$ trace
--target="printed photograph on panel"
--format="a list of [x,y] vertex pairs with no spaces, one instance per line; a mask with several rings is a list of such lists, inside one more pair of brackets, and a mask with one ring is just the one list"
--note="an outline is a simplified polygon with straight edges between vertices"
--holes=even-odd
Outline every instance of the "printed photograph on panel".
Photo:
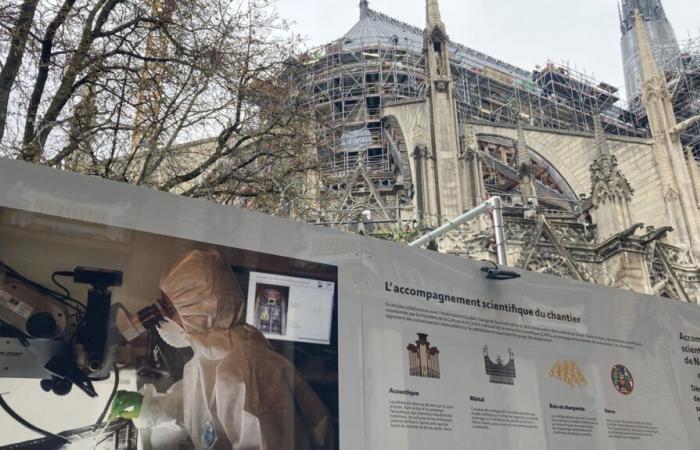
[[14,444],[57,449],[67,441],[82,448],[157,449],[249,448],[310,450],[338,448],[338,399],[337,266],[99,224],[0,207],[0,368],[3,402],[48,435],[29,430],[6,416],[1,419],[0,446]]
[[254,324],[261,332],[271,334],[284,335],[286,330],[287,302],[289,287],[287,286],[260,284],[256,284],[256,292],[255,317]]

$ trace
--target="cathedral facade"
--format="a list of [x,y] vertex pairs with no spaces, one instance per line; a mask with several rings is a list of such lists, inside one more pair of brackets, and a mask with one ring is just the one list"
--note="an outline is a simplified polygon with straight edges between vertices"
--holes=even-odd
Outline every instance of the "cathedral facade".
[[[596,82],[552,62],[529,72],[451,41],[437,0],[426,0],[426,27],[415,28],[369,8],[367,0],[360,1],[360,19],[342,38],[317,50],[306,60],[308,103],[324,119],[318,153],[323,169],[319,184],[319,222],[342,229],[406,240],[453,219],[496,194],[504,201],[509,265],[535,271],[697,303],[700,298],[700,173],[687,132],[696,125],[691,112],[688,120],[679,121],[664,64],[668,53],[660,52],[672,32],[659,1],[632,0],[623,2],[621,17],[628,95],[637,95],[644,114],[620,107],[618,91],[609,84]],[[478,259],[495,258],[492,223],[486,218],[472,222],[438,241],[439,251]]]

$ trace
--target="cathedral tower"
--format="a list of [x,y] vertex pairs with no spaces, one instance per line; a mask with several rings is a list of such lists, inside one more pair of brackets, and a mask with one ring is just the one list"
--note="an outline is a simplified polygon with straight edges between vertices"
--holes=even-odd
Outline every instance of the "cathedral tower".
[[429,114],[431,154],[427,157],[434,159],[433,174],[427,174],[432,183],[426,194],[435,196],[431,201],[435,206],[433,211],[439,218],[438,224],[459,217],[466,208],[464,199],[466,187],[460,173],[460,143],[457,118],[457,113],[448,47],[449,41],[441,16],[437,0],[426,0],[426,29],[424,33],[424,47],[427,60],[428,79],[430,83],[427,98],[428,116]]
[[637,36],[637,23],[635,19],[635,11],[639,11],[643,21],[646,25],[654,56],[658,65],[663,68],[666,61],[678,56],[680,49],[674,31],[665,13],[661,0],[622,0],[620,6],[620,22],[622,35],[621,44],[627,99],[630,104],[639,98],[641,91],[641,73],[640,48]]
[[671,224],[676,231],[673,235],[677,245],[691,247],[696,250],[700,250],[700,221],[694,189],[686,163],[679,135],[673,131],[677,125],[670,94],[666,80],[655,59],[651,40],[641,13],[637,10],[635,16],[637,39],[639,47],[639,64],[641,72],[641,84],[642,100],[646,109],[653,140],[653,151],[662,184],[663,196]]

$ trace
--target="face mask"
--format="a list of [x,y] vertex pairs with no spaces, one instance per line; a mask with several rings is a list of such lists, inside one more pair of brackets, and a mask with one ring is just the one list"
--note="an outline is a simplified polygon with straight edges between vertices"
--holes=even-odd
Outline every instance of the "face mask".
[[160,336],[167,344],[175,348],[185,348],[191,346],[190,342],[186,339],[187,335],[186,331],[178,324],[169,318],[165,318],[165,321],[158,325],[157,329]]
[[211,329],[213,325],[213,320],[211,315],[202,313],[190,313],[189,311],[180,309],[179,312],[180,316],[187,327],[194,330],[198,332],[205,333]]

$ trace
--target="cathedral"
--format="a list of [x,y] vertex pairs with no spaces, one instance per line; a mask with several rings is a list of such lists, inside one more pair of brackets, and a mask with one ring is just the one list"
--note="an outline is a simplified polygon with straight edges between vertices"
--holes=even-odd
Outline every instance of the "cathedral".
[[[305,100],[322,120],[317,128],[320,176],[316,179],[319,216],[315,222],[336,228],[406,241],[447,222],[496,195],[503,199],[509,266],[696,303],[700,300],[700,169],[695,159],[700,145],[700,53],[678,43],[660,0],[623,0],[620,6],[621,44],[628,106],[624,106],[619,90],[552,61],[528,71],[449,40],[448,24],[441,15],[438,0],[426,0],[425,26],[418,28],[374,10],[365,0],[359,3],[359,20],[339,39],[312,51],[301,61],[305,70]],[[435,243],[439,251],[476,259],[495,259],[492,222],[486,217],[469,223]]]

